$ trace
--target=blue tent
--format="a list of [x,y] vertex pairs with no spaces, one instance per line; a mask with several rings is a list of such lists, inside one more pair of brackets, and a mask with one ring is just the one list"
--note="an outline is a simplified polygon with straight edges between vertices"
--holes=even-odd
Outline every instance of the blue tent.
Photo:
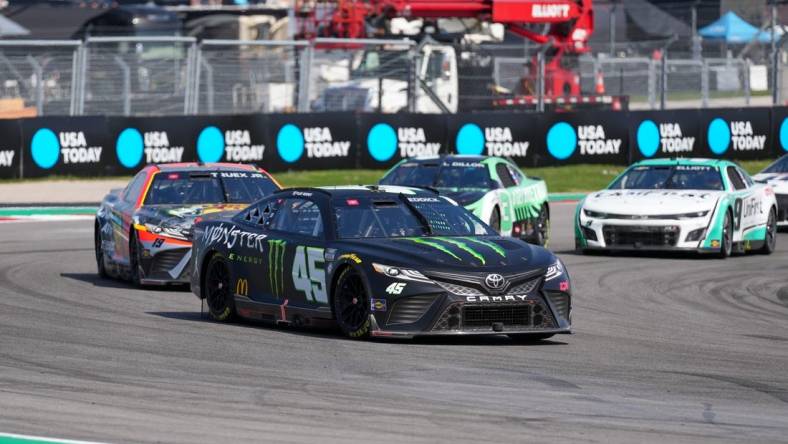
[[770,42],[771,38],[770,33],[761,31],[741,18],[736,14],[732,12],[728,12],[716,21],[699,30],[699,33],[703,38],[715,40],[723,40],[727,43],[748,43],[757,39],[758,42],[765,43]]

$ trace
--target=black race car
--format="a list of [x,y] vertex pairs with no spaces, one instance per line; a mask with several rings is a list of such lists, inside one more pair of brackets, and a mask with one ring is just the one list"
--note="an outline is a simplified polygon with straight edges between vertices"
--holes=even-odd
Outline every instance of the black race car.
[[373,336],[408,337],[427,335],[474,335],[507,334],[518,339],[539,339],[571,331],[571,296],[569,275],[560,260],[547,250],[517,239],[500,237],[491,228],[454,201],[426,190],[392,186],[287,189],[273,194],[233,216],[202,221],[194,225],[192,291],[207,302],[211,318],[223,322],[238,317],[298,325],[337,324],[345,335],[354,338]]
[[237,212],[251,203],[280,189],[279,184],[266,172],[251,165],[179,163],[147,166],[134,176],[125,189],[112,190],[104,199],[96,214],[94,244],[99,276],[131,279],[134,284],[153,284],[188,283],[190,278],[191,238],[192,225],[196,218],[210,217],[223,211]]

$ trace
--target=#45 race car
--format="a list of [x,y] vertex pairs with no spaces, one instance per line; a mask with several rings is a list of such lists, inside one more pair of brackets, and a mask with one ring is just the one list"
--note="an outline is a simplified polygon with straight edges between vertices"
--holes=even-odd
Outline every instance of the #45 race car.
[[425,157],[402,160],[381,179],[380,184],[432,188],[464,206],[502,235],[517,237],[534,244],[546,246],[549,240],[550,228],[550,218],[547,187],[542,179],[527,176],[513,163],[503,158],[465,155],[449,155],[438,157]]
[[575,216],[575,245],[580,250],[685,250],[717,254],[721,257],[728,257],[733,252],[756,250],[769,254],[775,249],[777,208],[774,190],[768,185],[755,182],[735,163],[723,160],[695,159],[655,159],[636,163],[615,179],[607,189],[590,194],[578,204]]
[[546,249],[499,235],[463,207],[431,191],[398,187],[355,187],[290,189],[275,193],[233,216],[197,222],[194,233],[192,291],[207,303],[211,318],[225,322],[236,316],[298,326],[338,325],[342,332],[353,339],[372,336],[473,335],[506,334],[518,339],[540,339],[571,331],[571,288],[569,276],[561,261]]

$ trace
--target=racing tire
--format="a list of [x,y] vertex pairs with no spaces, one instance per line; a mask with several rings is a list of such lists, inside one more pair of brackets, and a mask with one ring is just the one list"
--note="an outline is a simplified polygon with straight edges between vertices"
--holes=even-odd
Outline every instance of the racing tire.
[[108,278],[109,276],[106,270],[105,261],[102,244],[101,235],[100,229],[98,224],[96,224],[94,232],[95,254],[96,255],[97,269],[98,276],[101,278]]
[[550,238],[550,219],[547,205],[542,205],[536,223],[534,237],[534,244],[545,247],[548,245]]
[[501,227],[500,210],[496,206],[491,213],[489,226],[495,231],[495,232],[500,234]]
[[337,324],[344,335],[352,339],[364,339],[370,336],[371,323],[370,318],[371,312],[369,299],[361,275],[351,267],[346,267],[341,273],[337,281],[332,301]]
[[555,335],[551,333],[544,333],[542,334],[510,334],[508,335],[511,340],[515,342],[522,343],[535,343],[543,340],[548,339]]
[[230,271],[224,258],[221,254],[215,254],[211,258],[206,269],[203,286],[203,290],[211,319],[220,322],[228,322],[234,320],[236,316],[236,310],[234,296],[231,291],[231,283]]
[[139,258],[139,243],[137,240],[135,229],[132,227],[129,239],[129,279],[134,286],[140,287],[142,286],[141,281]]
[[722,238],[720,247],[720,251],[718,254],[718,258],[724,259],[731,256],[733,248],[733,226],[731,214],[730,212],[726,211],[723,223],[723,227]]
[[772,207],[769,213],[766,226],[766,235],[764,244],[760,250],[760,253],[768,255],[773,253],[776,247],[777,231],[776,212],[774,207]]

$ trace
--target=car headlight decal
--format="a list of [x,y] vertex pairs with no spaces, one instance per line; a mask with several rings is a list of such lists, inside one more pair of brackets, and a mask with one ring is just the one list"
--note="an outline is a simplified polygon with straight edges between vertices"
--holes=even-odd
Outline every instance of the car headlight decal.
[[431,280],[420,272],[416,270],[397,267],[380,264],[376,263],[372,263],[373,269],[377,272],[392,278],[406,280],[421,282],[431,282]]
[[545,281],[549,281],[555,279],[564,275],[564,269],[563,265],[558,258],[555,263],[548,267],[545,276]]

